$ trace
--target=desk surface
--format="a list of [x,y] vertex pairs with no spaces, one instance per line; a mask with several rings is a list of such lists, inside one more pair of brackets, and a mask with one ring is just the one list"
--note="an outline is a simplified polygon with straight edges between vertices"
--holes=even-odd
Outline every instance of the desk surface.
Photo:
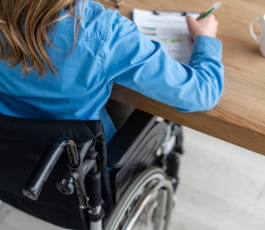
[[[264,0],[243,0],[239,1],[235,0],[222,0],[222,6],[214,13],[219,23],[218,38],[223,42],[223,60],[225,67],[225,81],[224,92],[221,99],[215,108],[209,112],[184,114],[177,112],[175,109],[148,98],[126,88],[116,85],[114,87],[111,97],[116,100],[183,125],[210,135],[248,149],[256,152],[265,155],[265,58],[260,55],[259,48],[252,38],[249,32],[249,24],[253,17],[262,17],[265,12],[265,7]],[[120,7],[120,13],[130,19],[130,11],[134,8],[150,10],[159,9],[169,10],[200,11],[208,9],[214,1],[210,0],[199,1],[197,0],[187,0],[183,1],[179,0],[125,0],[125,4]],[[106,8],[113,8],[113,3],[101,0]],[[256,27],[257,32],[262,27]]]

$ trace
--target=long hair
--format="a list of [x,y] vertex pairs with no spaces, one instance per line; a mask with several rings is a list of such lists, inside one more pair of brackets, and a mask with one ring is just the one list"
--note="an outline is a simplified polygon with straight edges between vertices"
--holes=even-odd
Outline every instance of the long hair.
[[[59,20],[71,15],[78,19],[75,30],[77,35],[80,27],[80,17],[77,17],[73,12],[78,0],[0,0],[0,60],[3,60],[9,63],[10,68],[15,66],[21,62],[23,74],[28,75],[33,69],[37,69],[39,76],[46,76],[47,68],[56,76],[56,68],[51,61],[45,49],[46,42],[50,46],[54,47],[51,41],[48,37],[48,33],[54,24]],[[59,19],[59,14],[62,9],[67,9],[68,13]],[[73,46],[76,44],[76,35],[75,38]]]

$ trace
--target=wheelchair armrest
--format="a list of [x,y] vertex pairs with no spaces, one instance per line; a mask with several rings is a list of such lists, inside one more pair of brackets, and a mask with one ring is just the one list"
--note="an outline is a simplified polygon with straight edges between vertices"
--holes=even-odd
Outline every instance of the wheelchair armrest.
[[112,138],[107,145],[108,161],[108,167],[113,168],[121,168],[132,154],[147,133],[154,124],[157,117],[142,111],[135,109],[133,112],[123,125],[115,134]]

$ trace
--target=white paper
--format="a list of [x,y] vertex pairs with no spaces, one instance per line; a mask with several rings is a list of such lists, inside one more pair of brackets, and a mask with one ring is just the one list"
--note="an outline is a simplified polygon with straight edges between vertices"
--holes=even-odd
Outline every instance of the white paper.
[[[185,17],[178,14],[171,13],[167,14],[159,15],[155,15],[152,11],[148,11],[136,9],[133,9],[133,20],[137,25],[140,31],[142,31],[150,40],[154,40],[160,42],[165,48],[170,56],[177,61],[183,63],[188,64],[192,52],[193,44],[190,37]],[[193,16],[195,17],[199,15],[195,13]]]

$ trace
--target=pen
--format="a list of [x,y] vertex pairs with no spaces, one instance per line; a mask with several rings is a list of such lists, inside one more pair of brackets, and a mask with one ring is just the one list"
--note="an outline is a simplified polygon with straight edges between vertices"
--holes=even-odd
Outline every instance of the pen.
[[196,20],[198,20],[206,17],[217,9],[221,6],[221,2],[217,2],[213,4],[206,12],[207,13],[205,13]]

